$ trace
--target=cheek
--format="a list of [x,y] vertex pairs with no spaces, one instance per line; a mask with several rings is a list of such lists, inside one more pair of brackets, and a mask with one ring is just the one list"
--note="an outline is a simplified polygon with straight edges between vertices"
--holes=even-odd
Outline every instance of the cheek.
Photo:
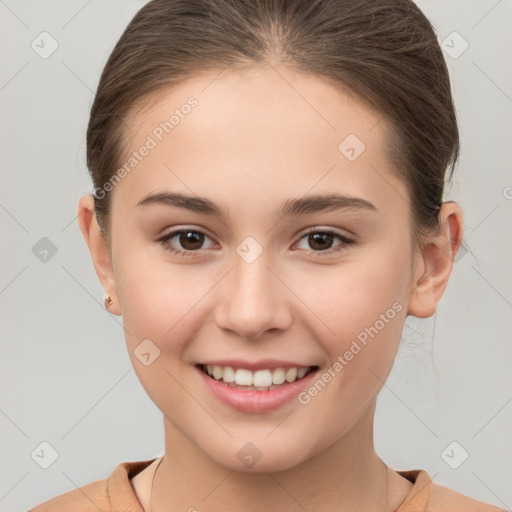
[[[395,254],[355,260],[337,267],[324,267],[328,270],[322,270],[323,274],[316,269],[315,273],[296,274],[295,284],[302,283],[298,295],[305,298],[305,302],[324,324],[324,335],[318,339],[325,338],[325,333],[330,332],[333,339],[346,341],[356,337],[366,328],[375,324],[386,311],[390,310],[388,316],[394,320],[385,325],[397,324],[397,309],[405,309],[406,276],[402,270],[402,265]],[[391,331],[386,327],[386,331]]]
[[[316,329],[315,336],[322,344],[330,359],[330,365],[319,374],[318,378],[306,392],[302,403],[312,403],[318,418],[323,418],[323,423],[330,423],[325,418],[329,418],[334,430],[339,433],[348,429],[366,409],[375,398],[392,369],[398,348],[405,319],[406,312],[394,274],[366,267],[364,271],[358,272],[353,267],[351,275],[334,277],[316,298],[316,304],[323,305],[314,311],[331,328],[327,330],[323,324]],[[317,428],[326,428],[320,422]]]
[[134,251],[120,259],[117,266],[118,282],[118,292],[120,296],[126,343],[132,365],[137,376],[146,392],[158,408],[170,416],[186,407],[187,396],[180,384],[186,380],[187,368],[185,364],[190,341],[198,337],[198,331],[202,328],[201,309],[201,299],[205,297],[218,279],[211,272],[198,270],[198,266],[173,264],[160,258],[160,262],[154,255],[138,254]]
[[[343,380],[342,393],[338,398],[342,400],[345,395],[348,400],[351,395],[370,397],[386,378],[391,370],[397,352],[406,315],[405,291],[407,275],[402,271],[403,255],[390,249],[376,257],[362,259],[340,267],[334,271],[330,269],[330,277],[315,280],[322,286],[312,288],[310,284],[307,296],[315,315],[323,321],[314,323],[319,326],[315,334],[322,343],[332,362],[339,361],[335,374],[344,376],[333,387],[338,389]],[[303,283],[315,283],[310,275]]]
[[175,352],[180,350],[182,346],[193,334],[194,325],[202,325],[193,320],[201,308],[201,301],[211,290],[218,279],[206,266],[178,264],[165,260],[165,256],[155,257],[154,250],[138,253],[134,251],[130,253],[130,257],[121,258],[117,266],[116,278],[121,304],[123,320],[126,331],[126,337],[129,347],[133,348],[145,338],[152,339],[164,352]]

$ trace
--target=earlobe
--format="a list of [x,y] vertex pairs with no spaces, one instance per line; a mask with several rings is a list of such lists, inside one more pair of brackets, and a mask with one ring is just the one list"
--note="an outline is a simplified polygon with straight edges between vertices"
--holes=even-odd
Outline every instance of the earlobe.
[[85,195],[79,199],[77,208],[78,212],[78,221],[80,228],[90,252],[92,261],[105,294],[110,297],[111,302],[105,302],[105,306],[111,313],[121,315],[120,307],[115,282],[115,278],[112,265],[110,252],[107,241],[102,233],[97,221],[94,208],[94,199],[92,195]]
[[432,234],[426,242],[422,251],[417,257],[419,261],[411,283],[411,289],[409,293],[408,314],[421,318],[428,318],[436,312],[437,306],[446,288],[452,270],[456,255],[462,243],[463,235],[463,211],[457,203],[450,201],[442,204],[440,214],[440,226],[436,233]]

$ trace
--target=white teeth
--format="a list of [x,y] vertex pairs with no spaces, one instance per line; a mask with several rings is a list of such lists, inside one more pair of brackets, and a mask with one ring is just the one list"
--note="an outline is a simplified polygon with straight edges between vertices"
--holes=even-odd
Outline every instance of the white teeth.
[[236,370],[235,375],[235,383],[239,385],[252,386],[253,384],[253,375],[251,371],[246,369],[242,369],[240,368]]
[[235,372],[233,368],[231,367],[224,367],[223,376],[223,378],[224,382],[228,383],[235,382]]
[[207,365],[206,367],[207,373],[216,380],[221,380],[226,383],[236,386],[252,386],[256,389],[262,390],[271,389],[277,385],[281,385],[286,382],[290,383],[303,378],[311,367],[295,368],[284,368],[264,369],[253,372],[247,369],[239,368],[235,370],[234,368],[229,366]]
[[215,365],[214,367],[213,365],[213,377],[217,380],[221,379],[223,376],[223,368]]
[[285,378],[287,382],[292,382],[296,380],[297,376],[297,368],[290,368],[286,371]]
[[253,375],[253,386],[258,387],[268,387],[273,384],[272,373],[270,370],[266,369],[264,370],[260,370],[256,371]]
[[275,384],[283,384],[285,381],[285,372],[283,368],[277,368],[273,370],[272,375],[272,383]]
[[308,370],[307,368],[302,368],[297,371],[297,378],[299,379],[303,377],[304,377]]

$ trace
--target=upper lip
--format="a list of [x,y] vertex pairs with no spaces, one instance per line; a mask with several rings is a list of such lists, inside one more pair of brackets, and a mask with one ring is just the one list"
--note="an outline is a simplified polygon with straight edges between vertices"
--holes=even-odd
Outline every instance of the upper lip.
[[229,366],[235,368],[241,368],[253,371],[264,369],[287,368],[308,368],[315,365],[306,365],[298,363],[284,361],[273,359],[266,359],[258,361],[252,361],[252,362],[240,360],[228,359],[223,360],[215,360],[203,361],[197,364],[203,365],[222,366]]

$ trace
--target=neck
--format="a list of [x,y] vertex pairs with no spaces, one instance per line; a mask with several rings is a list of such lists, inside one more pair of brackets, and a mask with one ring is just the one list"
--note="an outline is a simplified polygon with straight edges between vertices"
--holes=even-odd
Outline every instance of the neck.
[[218,512],[230,509],[246,512],[263,509],[290,512],[300,510],[336,510],[340,512],[359,510],[391,512],[397,508],[404,496],[390,503],[390,477],[394,486],[401,477],[390,470],[375,452],[373,444],[373,421],[375,406],[375,401],[351,430],[329,447],[289,469],[272,472],[236,472],[218,464],[208,457],[166,419],[164,421],[166,440],[166,452],[153,481],[152,512],[167,510],[200,510],[206,512]]

